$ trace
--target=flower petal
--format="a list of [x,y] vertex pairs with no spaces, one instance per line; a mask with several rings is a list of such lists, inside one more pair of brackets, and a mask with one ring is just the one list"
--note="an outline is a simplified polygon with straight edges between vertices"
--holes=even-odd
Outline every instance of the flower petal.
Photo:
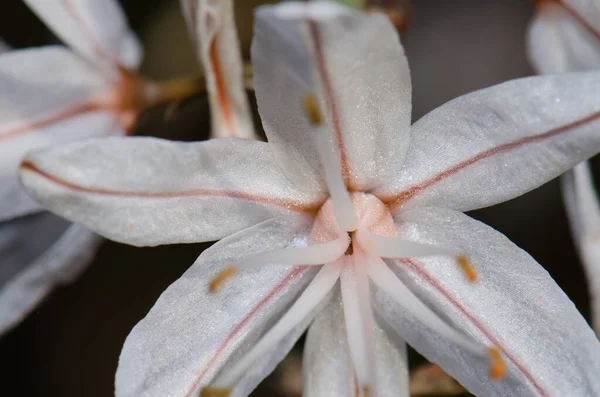
[[26,152],[47,146],[95,136],[109,135],[120,132],[120,127],[116,118],[108,112],[97,109],[93,104],[96,97],[109,89],[107,82],[93,71],[88,64],[63,47],[56,47],[10,51],[0,55],[0,90],[5,93],[0,99],[0,220],[5,220],[38,210],[39,206],[26,196],[17,180],[19,164]]
[[[357,386],[351,362],[341,300],[338,294],[318,315],[309,329],[303,359],[304,386],[303,395],[307,397],[350,396],[357,395]],[[375,335],[376,353],[378,360],[377,373],[379,390],[372,391],[371,395],[381,397],[409,397],[408,382],[408,368],[405,343],[394,335],[388,333],[376,323]]]
[[309,135],[312,129],[302,106],[303,98],[310,92],[320,98],[332,138],[340,154],[342,169],[348,188],[363,190],[379,185],[392,177],[401,166],[408,143],[411,107],[411,84],[407,61],[395,30],[386,17],[379,15],[368,15],[329,2],[308,2],[304,3],[285,3],[275,6],[261,6],[256,14],[255,33],[252,49],[255,87],[259,109],[268,139],[275,149],[276,157],[292,180],[306,188],[324,187],[323,174],[314,141]]
[[108,138],[76,143],[30,154],[22,164],[21,179],[31,195],[51,210],[70,220],[84,225],[111,239],[134,245],[151,245],[198,242],[216,240],[275,216],[288,213],[312,215],[325,198],[317,195],[309,195],[297,190],[281,172],[274,160],[268,143],[238,139],[213,140],[197,143],[178,143],[152,138],[134,138]]
[[128,26],[126,18],[116,0],[95,1],[87,0],[24,0],[27,5],[39,16],[54,33],[75,50],[94,64],[99,64],[104,67],[110,67],[114,73],[115,67],[119,65],[129,69],[137,69],[142,60],[142,49],[138,39]]
[[589,162],[584,162],[565,174],[562,179],[562,192],[575,244],[577,248],[586,273],[591,298],[592,320],[593,326],[597,333],[600,333],[600,205],[591,172]]
[[[239,273],[216,293],[208,293],[208,284],[222,269],[248,253],[305,245],[309,243],[310,224],[300,216],[267,221],[222,240],[203,252],[197,262],[177,281],[164,292],[149,313],[133,330],[126,340],[119,362],[116,378],[116,393],[117,397],[134,396],[197,396],[202,386],[209,386],[224,370],[246,353],[287,309],[314,274],[313,267],[281,266],[268,266],[252,268]],[[279,344],[273,352],[259,361],[234,387],[232,396],[245,396],[270,372],[289,350],[309,323],[303,322]]]
[[234,8],[232,0],[180,0],[181,6],[192,36],[196,43],[198,55],[205,71],[211,111],[211,137],[216,138],[236,137],[250,139],[259,139],[255,133],[243,79],[243,65],[234,17]]
[[378,292],[376,308],[383,318],[394,327],[405,340],[432,361],[438,363],[451,375],[476,395],[497,396],[583,396],[600,395],[600,380],[596,375],[600,370],[600,343],[568,297],[564,294],[544,269],[528,255],[495,230],[460,213],[447,209],[421,208],[408,211],[398,218],[398,234],[404,238],[424,243],[448,244],[460,248],[467,253],[481,274],[477,284],[466,283],[453,258],[440,257],[398,261],[397,273],[423,301],[445,318],[451,325],[484,344],[497,347],[502,354],[507,368],[506,379],[495,382],[488,378],[489,365],[484,357],[476,357],[421,324]]
[[43,210],[42,206],[30,197],[22,186],[17,176],[7,176],[5,177],[0,177],[0,222],[6,222],[18,217],[38,212]]
[[546,74],[592,70],[600,68],[600,37],[598,32],[594,30],[577,14],[573,14],[574,8],[565,8],[562,4],[548,2],[541,7],[529,28],[527,36],[527,46],[529,59],[539,74]]
[[525,78],[505,83],[460,97],[431,112],[413,125],[411,143],[404,168],[393,183],[373,192],[394,208],[416,205],[432,205],[466,211],[499,203],[523,194],[559,175],[600,150],[600,95],[600,73],[581,73]]
[[99,237],[79,226],[73,225],[47,212],[41,214],[23,217],[13,221],[0,223],[0,335],[17,324],[56,286],[72,280],[89,264],[101,240]]

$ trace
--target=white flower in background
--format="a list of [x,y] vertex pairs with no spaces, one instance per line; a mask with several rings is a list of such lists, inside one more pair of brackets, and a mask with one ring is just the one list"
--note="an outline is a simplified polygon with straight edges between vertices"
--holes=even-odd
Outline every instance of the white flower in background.
[[234,18],[233,0],[180,0],[181,6],[191,34],[195,41],[199,59],[205,71],[211,112],[211,137],[220,138],[234,137],[252,139],[258,139],[254,129],[243,78],[243,66]]
[[[527,44],[529,57],[537,72],[541,74],[600,70],[600,1],[596,0],[587,1],[575,0],[551,1],[539,1],[537,13],[528,31]],[[592,320],[595,331],[600,333],[600,207],[589,164],[584,162],[565,174],[562,179],[563,197],[571,226],[572,234],[587,276],[591,300]]]
[[405,340],[474,393],[487,396],[587,396],[600,394],[600,343],[572,303],[540,265],[501,234],[461,213],[512,199],[548,181],[600,150],[600,73],[526,78],[478,91],[449,102],[410,126],[411,90],[409,68],[394,28],[384,16],[369,16],[328,2],[288,3],[258,9],[252,50],[256,95],[269,143],[239,139],[219,139],[198,143],[177,143],[149,138],[113,138],[76,143],[30,154],[21,165],[21,178],[30,193],[46,207],[109,238],[141,247],[217,240],[177,282],[170,286],[125,341],[116,376],[116,396],[245,396],[275,367],[309,325],[304,367],[305,396],[346,396],[364,391],[375,397],[408,395]]
[[86,0],[25,0],[28,5],[69,47],[53,46],[7,51],[0,55],[0,205],[0,334],[16,324],[58,283],[71,280],[89,263],[100,241],[99,237],[79,225],[73,225],[48,213],[26,195],[18,181],[18,166],[26,152],[43,147],[93,137],[124,135],[131,131],[141,111],[146,107],[192,94],[201,88],[198,80],[179,80],[157,83],[145,80],[134,72],[141,62],[142,51],[137,38],[127,25],[124,15],[115,0],[92,1]]

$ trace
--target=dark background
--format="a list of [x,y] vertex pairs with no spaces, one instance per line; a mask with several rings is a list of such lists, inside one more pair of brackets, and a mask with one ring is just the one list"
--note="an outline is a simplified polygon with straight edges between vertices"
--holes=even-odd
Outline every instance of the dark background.
[[[146,313],[163,290],[180,276],[208,244],[169,246],[154,248],[135,248],[107,241],[102,246],[94,262],[77,282],[58,289],[19,326],[0,339],[0,394],[11,396],[113,396],[113,379],[121,346],[130,330]],[[436,107],[457,96],[510,79],[533,74],[525,56],[524,41],[526,27],[534,12],[533,3],[525,0],[413,0],[413,20],[403,39],[411,67],[413,86],[413,115],[415,120]],[[587,318],[588,314],[588,297],[581,267],[574,252],[556,180],[533,192],[509,202],[470,214],[499,230],[539,261],[553,276]],[[200,73],[176,0],[123,0],[123,4],[131,24],[147,48],[142,74],[158,79]],[[137,133],[183,140],[202,140],[208,137],[209,124],[207,99],[203,94],[179,103],[173,117],[166,119],[166,107],[153,109],[142,116]],[[0,36],[15,47],[35,46],[57,41],[20,0],[4,0],[0,8]],[[237,1],[237,19],[246,57],[251,36],[252,8],[259,1]],[[276,376],[260,388],[256,395],[276,395],[281,378]],[[285,368],[297,369],[297,361],[293,356]]]

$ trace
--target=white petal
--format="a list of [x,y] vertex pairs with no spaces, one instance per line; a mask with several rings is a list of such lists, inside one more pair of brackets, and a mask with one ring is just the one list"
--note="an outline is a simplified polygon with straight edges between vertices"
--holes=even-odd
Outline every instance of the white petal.
[[339,151],[346,182],[349,188],[362,190],[376,186],[391,178],[401,166],[407,146],[411,107],[411,90],[409,69],[395,29],[384,16],[363,14],[333,3],[307,2],[260,7],[256,14],[255,33],[252,49],[255,87],[259,109],[268,139],[275,146],[277,158],[290,178],[307,188],[324,187],[320,163],[314,141],[309,138],[310,124],[301,105],[305,94],[313,93],[319,98],[332,136]]
[[234,137],[252,139],[259,139],[255,132],[243,80],[243,65],[234,17],[234,11],[233,0],[180,0],[181,6],[192,36],[196,43],[198,55],[205,72],[211,111],[211,137],[216,138]]
[[120,65],[129,69],[137,69],[142,60],[142,49],[138,39],[128,26],[125,16],[116,0],[105,0],[101,1],[93,0],[24,0],[27,5],[64,41],[83,56],[95,64],[111,68],[113,73],[115,66]]
[[105,138],[67,145],[28,155],[21,172],[22,181],[30,193],[47,208],[74,222],[80,223],[111,239],[134,245],[153,245],[216,240],[275,216],[285,213],[308,213],[318,208],[324,199],[316,195],[308,195],[296,189],[279,169],[267,143],[240,139],[213,140],[199,143],[178,143],[152,138]]
[[311,282],[297,298],[286,313],[263,336],[244,356],[239,359],[218,377],[216,383],[225,387],[233,384],[253,367],[258,360],[263,357],[301,324],[311,320],[327,301],[327,298],[333,287],[337,284],[343,264],[340,260],[334,263],[329,263],[322,266]]
[[[303,395],[307,397],[351,396],[357,395],[356,382],[352,368],[341,300],[338,295],[318,316],[310,327],[305,345],[303,361],[304,386]],[[403,341],[385,331],[376,322],[375,331],[376,353],[378,361],[377,370],[379,390],[372,391],[371,396],[388,397],[408,397],[408,367],[406,355],[406,347]]]
[[340,278],[340,285],[346,328],[346,335],[355,374],[359,390],[378,390],[377,377],[378,367],[376,358],[373,313],[371,305],[369,282],[365,269],[368,265],[364,256],[357,249],[353,255],[344,257],[347,259]]
[[5,222],[28,214],[32,214],[43,210],[42,206],[30,197],[22,186],[19,180],[16,176],[8,176],[4,177],[0,177],[0,222]]
[[566,171],[585,159],[600,151],[600,72],[524,78],[505,83],[460,97],[438,108],[422,118],[412,127],[411,140],[406,163],[394,182],[374,193],[394,207],[421,205],[433,205],[465,211],[496,204],[524,194]]
[[95,97],[110,88],[107,82],[90,68],[88,64],[63,47],[45,47],[46,48],[10,51],[0,56],[0,89],[4,94],[0,99],[0,220],[5,220],[28,213],[39,210],[39,206],[26,196],[17,180],[19,163],[27,152],[47,146],[91,137],[120,133],[121,129],[116,118],[108,112],[94,109],[93,102]]
[[[585,21],[579,18],[579,13],[573,14],[574,8],[567,9],[562,5],[549,2],[541,7],[528,30],[527,43],[528,54],[531,62],[539,74],[546,74],[600,69],[600,36],[598,31],[592,31]],[[597,19],[600,20],[600,15],[596,9]]]
[[591,172],[589,162],[584,162],[565,174],[562,179],[562,190],[573,237],[586,273],[590,293],[593,325],[596,332],[600,334],[600,205]]
[[[164,292],[150,312],[133,330],[126,340],[119,362],[116,378],[116,393],[117,397],[182,396],[197,396],[202,387],[210,385],[221,372],[245,354],[287,309],[314,274],[313,267],[271,266],[253,268],[239,273],[216,293],[208,294],[208,283],[223,267],[235,262],[239,257],[253,252],[305,245],[309,242],[310,223],[303,222],[302,217],[268,221],[223,240],[204,251],[196,263],[177,281]],[[279,344],[273,352],[263,358],[235,385],[233,396],[246,396],[268,374],[290,349],[307,325],[304,321]]]
[[0,224],[0,334],[15,326],[56,286],[73,280],[90,262],[101,240],[99,237],[79,226],[69,224],[65,221],[48,213],[43,213]]
[[489,365],[484,358],[474,356],[421,324],[378,292],[376,308],[386,321],[392,325],[406,341],[431,360],[439,364],[452,376],[476,395],[495,396],[589,396],[600,394],[600,343],[568,297],[564,294],[544,269],[527,254],[496,231],[460,213],[451,210],[430,208],[406,211],[397,230],[402,237],[423,243],[449,244],[465,251],[481,274],[476,284],[465,283],[462,273],[452,266],[453,259],[433,258],[399,261],[398,274],[414,293],[458,330],[489,346],[497,346],[503,355],[508,371],[506,379],[495,382],[488,378]]

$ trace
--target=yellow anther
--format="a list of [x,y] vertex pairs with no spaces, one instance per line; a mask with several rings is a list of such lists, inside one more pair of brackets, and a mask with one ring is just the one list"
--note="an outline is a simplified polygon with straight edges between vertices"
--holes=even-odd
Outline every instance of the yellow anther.
[[228,397],[231,393],[233,388],[229,387],[224,388],[212,387],[203,387],[200,393],[200,397]]
[[364,387],[359,395],[359,397],[370,397],[370,395],[371,395],[368,387]]
[[320,111],[317,99],[314,94],[309,93],[304,96],[303,101],[303,106],[309,120],[313,125],[321,125],[323,122],[323,117]]
[[227,266],[221,272],[217,274],[217,276],[210,281],[209,286],[209,292],[213,293],[217,291],[227,280],[236,274],[237,270],[235,267]]
[[478,277],[478,274],[475,268],[469,260],[465,255],[457,255],[456,260],[468,281],[472,283],[477,281]]
[[488,354],[490,362],[490,378],[495,381],[503,379],[506,373],[506,367],[504,362],[500,353],[497,349],[492,347],[488,349]]

